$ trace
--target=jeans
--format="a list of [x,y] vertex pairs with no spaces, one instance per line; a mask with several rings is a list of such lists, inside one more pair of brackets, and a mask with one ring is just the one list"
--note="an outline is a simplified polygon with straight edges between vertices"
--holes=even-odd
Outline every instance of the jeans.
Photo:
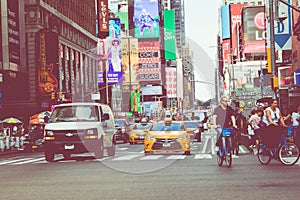
[[222,127],[219,125],[217,125],[217,127],[215,129],[217,133],[216,142],[216,146],[219,146],[220,148],[221,144],[221,139]]

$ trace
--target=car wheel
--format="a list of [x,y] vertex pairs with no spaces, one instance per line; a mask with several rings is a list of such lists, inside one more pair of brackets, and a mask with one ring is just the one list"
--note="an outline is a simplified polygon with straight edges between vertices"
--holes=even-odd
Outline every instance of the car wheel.
[[186,151],[185,150],[184,155],[191,155],[190,151],[188,151],[190,150]]
[[153,153],[154,152],[144,151],[144,155],[152,155]]
[[116,148],[115,144],[113,143],[111,147],[107,148],[107,152],[108,156],[115,156]]
[[94,154],[95,152],[95,158],[98,159],[102,159],[103,157],[104,151],[103,142],[103,138],[101,137],[100,141],[97,147],[96,148]]
[[54,160],[55,154],[53,152],[49,151],[45,151],[44,156],[45,156],[45,160],[49,162],[53,162]]

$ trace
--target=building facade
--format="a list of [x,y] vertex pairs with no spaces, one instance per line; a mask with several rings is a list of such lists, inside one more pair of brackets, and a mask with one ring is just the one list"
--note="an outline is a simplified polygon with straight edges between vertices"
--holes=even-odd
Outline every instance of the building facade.
[[[19,8],[16,12],[19,16],[19,33],[20,47],[16,47],[12,45],[8,52],[15,51],[14,49],[20,49],[20,62],[15,64],[7,59],[7,55],[2,53],[2,70],[3,78],[2,87],[3,93],[1,118],[9,116],[13,116],[26,119],[37,112],[50,109],[52,105],[59,103],[59,101],[82,99],[90,98],[88,94],[97,91],[97,65],[95,53],[93,53],[97,43],[96,32],[96,9],[94,0],[88,0],[83,3],[79,0],[68,1],[50,0],[37,0],[13,1],[9,0],[7,4],[1,1],[1,11],[11,12],[10,3]],[[13,29],[9,27],[13,20],[5,20],[5,12],[1,12],[2,32],[12,32]],[[14,41],[4,34],[2,40]],[[2,45],[2,52],[8,48],[4,45]]]

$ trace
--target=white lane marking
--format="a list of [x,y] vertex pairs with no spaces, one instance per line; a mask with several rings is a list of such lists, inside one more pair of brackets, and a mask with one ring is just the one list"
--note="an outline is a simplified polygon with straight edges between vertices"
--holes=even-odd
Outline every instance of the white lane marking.
[[212,159],[212,155],[210,154],[196,154],[194,157],[194,159]]
[[186,158],[186,155],[170,155],[172,156],[168,156],[167,159],[170,160],[182,160]]
[[10,160],[1,162],[0,165],[2,165],[14,163],[23,161],[33,159],[31,158],[22,158],[24,159]]
[[140,160],[157,160],[162,157],[164,156],[162,155],[148,155],[146,156],[141,158]]
[[44,156],[43,158],[39,158],[30,160],[27,160],[22,162],[12,163],[12,165],[20,165],[24,164],[31,163],[38,161],[45,160]]
[[239,156],[233,154],[232,157],[233,158],[239,158]]
[[114,160],[130,160],[134,158],[141,156],[139,155],[125,155],[127,156],[122,156],[117,158],[111,159]]

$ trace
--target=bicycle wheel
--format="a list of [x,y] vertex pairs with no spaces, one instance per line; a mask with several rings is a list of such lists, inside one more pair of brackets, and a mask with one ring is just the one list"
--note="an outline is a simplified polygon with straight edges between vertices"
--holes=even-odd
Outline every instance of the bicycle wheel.
[[222,166],[223,162],[223,158],[222,153],[220,147],[217,153],[217,160],[218,166]]
[[295,143],[289,142],[285,144],[283,144],[281,145],[278,152],[279,159],[281,163],[287,166],[290,166],[295,164],[299,159],[299,150],[298,146]]
[[271,153],[269,148],[259,146],[257,155],[258,157],[259,162],[264,165],[266,165],[270,163],[271,159]]
[[227,167],[231,167],[232,163],[232,152],[230,147],[228,145],[226,148],[225,160]]

